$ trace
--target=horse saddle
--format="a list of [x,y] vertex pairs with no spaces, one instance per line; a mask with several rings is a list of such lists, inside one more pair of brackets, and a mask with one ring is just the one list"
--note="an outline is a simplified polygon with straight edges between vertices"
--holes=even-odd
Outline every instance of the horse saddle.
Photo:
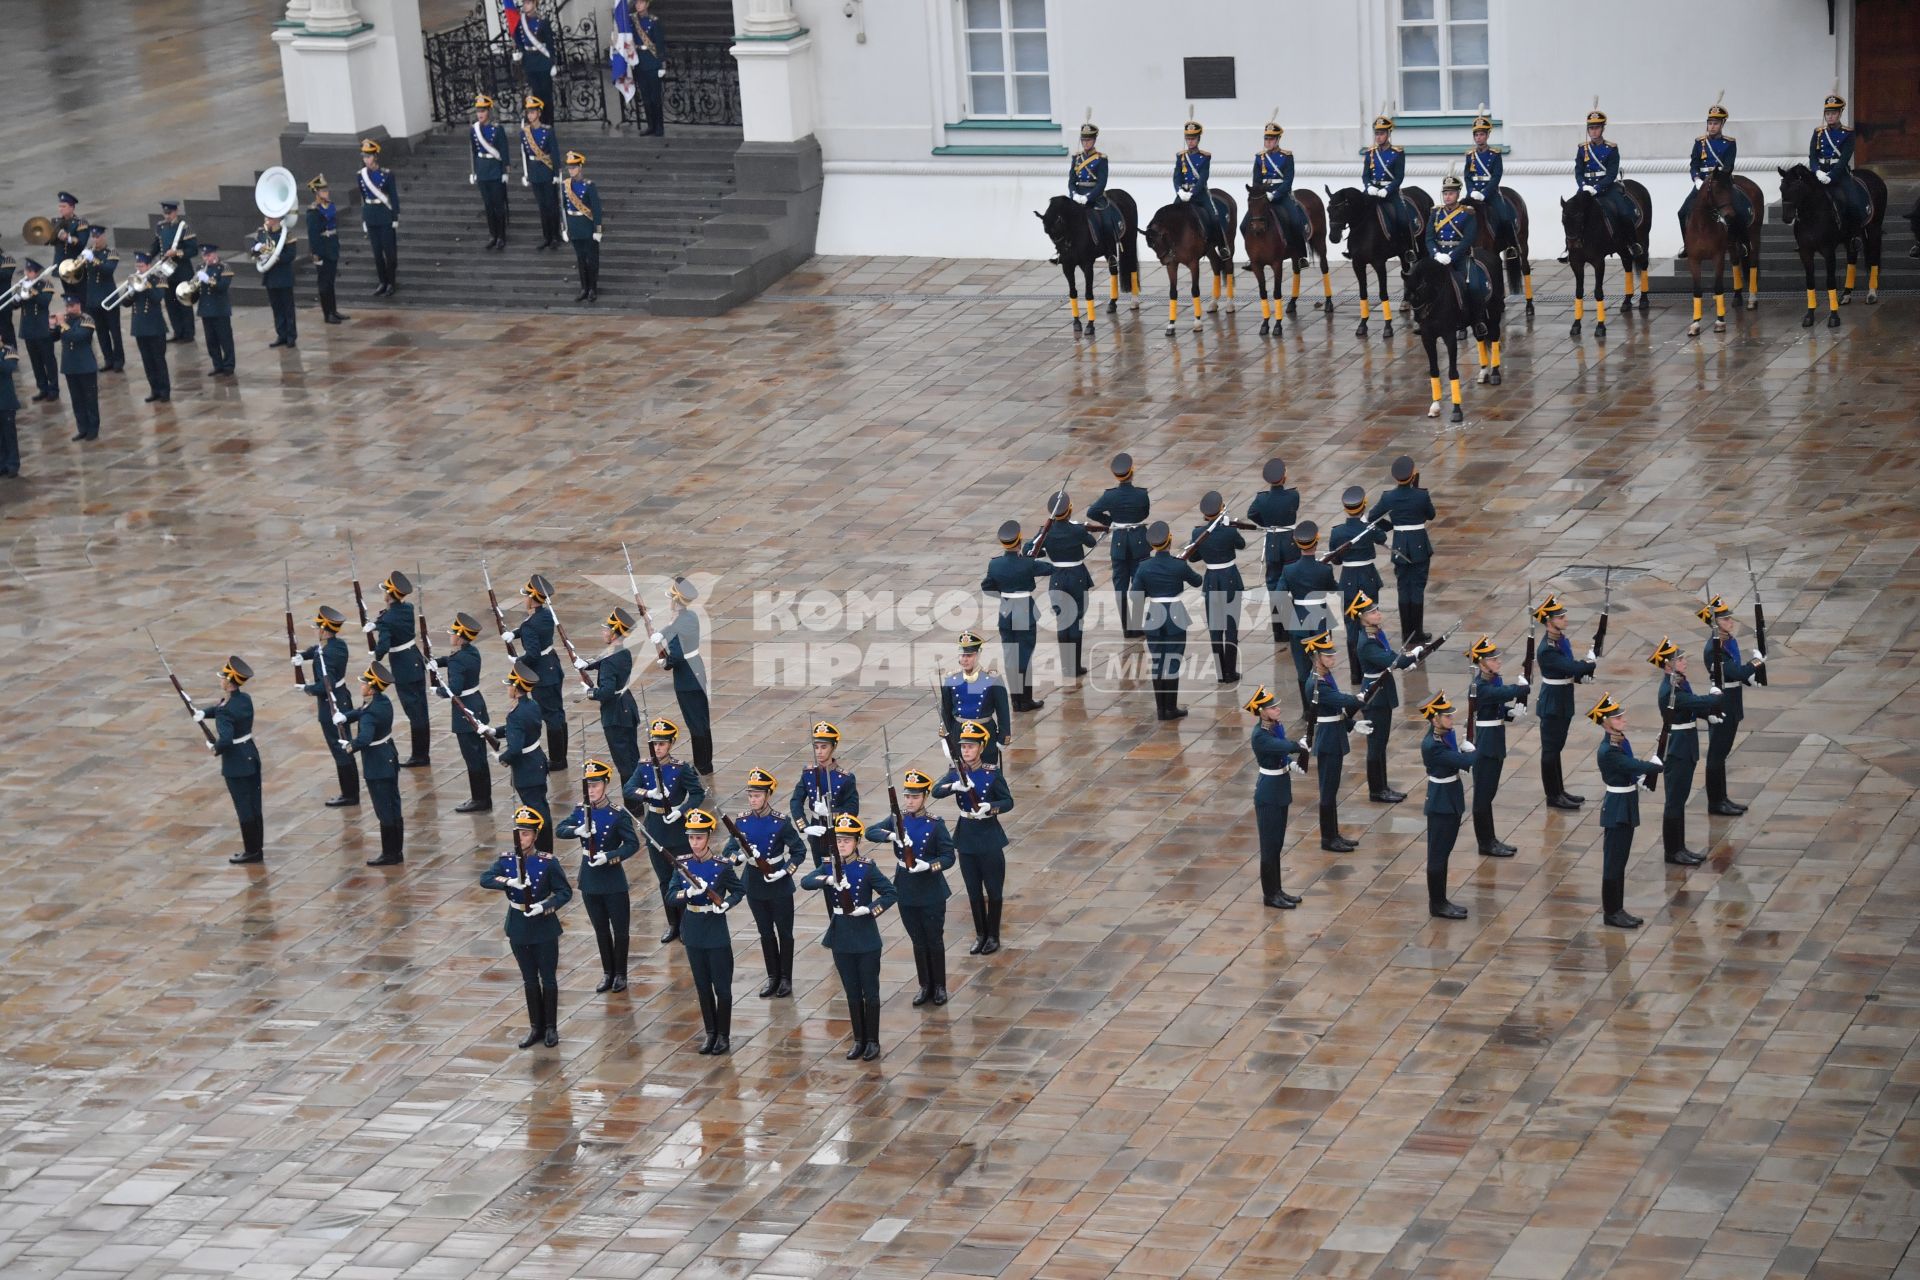
[[[1402,208],[1402,223],[1408,230],[1408,240],[1418,240],[1412,229],[1417,225],[1419,217],[1418,209],[1402,194],[1398,194],[1393,198]],[[1395,245],[1396,241],[1393,230],[1385,216],[1388,202],[1383,200],[1378,202],[1376,213],[1377,222],[1386,243]]]

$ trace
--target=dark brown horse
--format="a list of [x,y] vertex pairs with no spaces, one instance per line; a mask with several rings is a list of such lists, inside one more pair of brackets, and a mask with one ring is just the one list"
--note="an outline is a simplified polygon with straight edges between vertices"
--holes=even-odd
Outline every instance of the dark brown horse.
[[[1683,254],[1691,272],[1693,309],[1688,336],[1698,336],[1703,316],[1702,269],[1710,261],[1714,268],[1715,318],[1713,332],[1725,332],[1725,307],[1724,279],[1728,266],[1732,265],[1736,303],[1743,286],[1743,267],[1754,292],[1749,295],[1748,309],[1757,307],[1757,281],[1764,208],[1758,187],[1747,178],[1730,178],[1720,169],[1709,170],[1693,198],[1683,230],[1684,241]],[[1736,212],[1735,192],[1745,196],[1752,214],[1743,244],[1735,240],[1731,224]]]
[[1095,325],[1093,271],[1095,262],[1104,257],[1108,268],[1110,288],[1109,313],[1117,312],[1123,279],[1130,279],[1133,311],[1139,309],[1138,236],[1137,211],[1132,197],[1122,189],[1108,188],[1107,197],[1122,219],[1123,229],[1117,243],[1105,232],[1097,236],[1084,206],[1063,195],[1054,197],[1045,212],[1036,212],[1046,234],[1053,243],[1069,289],[1074,329],[1077,334],[1083,331],[1076,271],[1084,275],[1086,295],[1085,333],[1093,334]]
[[[1530,240],[1530,217],[1527,205],[1518,192],[1509,187],[1501,186],[1498,191],[1512,212],[1514,225],[1513,246],[1515,257],[1505,259],[1507,279],[1506,294],[1524,292],[1526,316],[1533,316],[1535,312],[1531,279]],[[1476,214],[1479,228],[1474,248],[1486,250],[1489,257],[1498,260],[1502,259],[1502,246],[1497,243],[1491,220],[1479,203],[1471,206]]]
[[[1839,213],[1831,196],[1815,179],[1806,165],[1800,164],[1780,170],[1783,219],[1793,226],[1795,245],[1803,265],[1808,307],[1801,326],[1812,327],[1818,309],[1812,264],[1816,255],[1824,256],[1829,304],[1828,328],[1840,327],[1837,307],[1849,302],[1856,280],[1856,259],[1863,251],[1869,269],[1868,304],[1878,302],[1878,276],[1882,250],[1887,191],[1884,181],[1871,169],[1854,169],[1853,176],[1865,188],[1870,204],[1870,219],[1857,241],[1844,236]],[[1835,251],[1845,244],[1846,278],[1844,291],[1835,288]]]
[[[1451,268],[1430,257],[1421,259],[1407,278],[1406,301],[1414,316],[1428,362],[1432,397],[1427,416],[1438,417],[1441,407],[1442,383],[1437,349],[1444,343],[1452,408],[1450,421],[1457,424],[1464,420],[1458,363],[1458,334],[1469,326],[1468,303]],[[1484,315],[1487,337],[1477,339],[1480,362],[1479,382],[1490,385],[1501,385],[1500,344],[1504,317],[1505,295],[1499,273],[1496,253],[1476,246],[1472,253],[1476,269],[1484,275],[1487,285]]]
[[[1344,188],[1335,193],[1329,186],[1327,209],[1330,240],[1337,243],[1350,230],[1349,253],[1359,286],[1361,319],[1355,336],[1367,337],[1371,307],[1368,292],[1368,270],[1377,278],[1384,322],[1383,337],[1393,337],[1392,309],[1386,278],[1386,263],[1398,255],[1388,241],[1377,202],[1354,187]],[[1403,186],[1401,196],[1411,207],[1409,214],[1414,234],[1413,256],[1417,260],[1424,255],[1425,228],[1432,209],[1432,198],[1418,186]],[[1331,312],[1331,298],[1326,305]]]
[[1213,301],[1208,310],[1218,311],[1223,279],[1230,312],[1233,308],[1234,239],[1237,205],[1227,193],[1214,188],[1210,194],[1221,215],[1223,249],[1218,250],[1208,244],[1197,212],[1187,203],[1177,202],[1161,207],[1147,225],[1143,234],[1148,248],[1167,269],[1169,282],[1169,317],[1166,333],[1174,333],[1179,309],[1179,273],[1183,267],[1190,275],[1194,330],[1200,330],[1202,313],[1197,269],[1202,258],[1209,262],[1213,275]]
[[1623,179],[1619,184],[1637,206],[1638,219],[1629,236],[1621,237],[1598,198],[1582,190],[1570,199],[1561,199],[1563,225],[1569,261],[1575,276],[1575,317],[1570,330],[1571,337],[1580,337],[1585,309],[1586,268],[1593,267],[1597,321],[1594,332],[1596,337],[1606,337],[1606,306],[1604,296],[1605,260],[1610,256],[1620,256],[1626,281],[1622,306],[1623,313],[1632,306],[1636,268],[1642,275],[1642,312],[1648,307],[1645,290],[1648,259],[1647,237],[1651,219],[1651,202],[1646,188],[1635,180]]
[[[1326,215],[1319,198],[1309,190],[1294,193],[1308,222],[1309,244],[1297,245],[1275,215],[1265,190],[1249,185],[1247,213],[1241,222],[1241,232],[1248,256],[1248,270],[1256,275],[1261,295],[1263,321],[1260,334],[1278,333],[1282,324],[1281,271],[1290,261],[1293,265],[1292,293],[1284,305],[1284,315],[1295,316],[1301,285],[1302,264],[1317,257],[1325,297],[1332,297],[1326,249]],[[1270,305],[1267,281],[1268,270],[1273,274],[1273,287]]]

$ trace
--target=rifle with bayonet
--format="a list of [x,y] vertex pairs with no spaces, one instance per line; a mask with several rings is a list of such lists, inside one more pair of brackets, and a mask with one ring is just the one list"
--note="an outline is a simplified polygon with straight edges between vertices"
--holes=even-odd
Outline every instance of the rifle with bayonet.
[[290,586],[290,567],[283,560],[283,570],[285,574],[284,591],[285,615],[285,625],[293,674],[297,686],[305,686],[304,674],[291,607]]
[[1603,604],[1603,610],[1598,622],[1591,646],[1593,654],[1596,658],[1603,656],[1610,616],[1610,582],[1612,566],[1607,566],[1605,570]]
[[1523,690],[1519,701],[1526,705],[1530,700],[1535,668],[1537,639],[1536,623],[1532,615],[1531,585],[1529,580],[1525,607],[1528,626],[1528,635],[1523,657],[1522,668]]
[[722,813],[720,819],[728,833],[741,849],[743,857],[750,858],[764,878],[776,878],[782,871],[767,861],[763,853],[750,842],[738,826],[735,819]]
[[1196,557],[1201,542],[1224,521],[1237,528],[1242,524],[1231,516],[1231,506],[1225,502],[1223,497],[1221,508],[1211,521],[1195,534],[1180,554],[1180,559],[1190,561]]
[[889,804],[896,846],[900,849],[904,865],[910,870],[917,868],[918,862],[911,839],[905,831],[903,816],[894,775],[891,765],[890,748],[887,732],[883,726],[883,762],[886,773]]
[[[1679,690],[1679,678],[1669,670],[1667,677],[1669,688],[1669,696],[1661,706],[1661,728],[1656,742],[1655,755],[1664,763],[1666,759],[1675,715]],[[1650,793],[1656,791],[1658,786],[1658,773],[1644,775],[1641,782]]]
[[423,576],[417,564],[415,582],[415,604],[419,645],[430,681],[434,688],[440,689],[441,685],[431,647],[428,624],[425,616]]
[[[1746,550],[1746,559],[1754,605],[1755,650],[1764,658],[1767,654],[1767,642],[1766,619],[1757,579],[1752,566],[1750,550]],[[1754,668],[1754,679],[1759,686],[1766,686],[1768,682],[1767,666],[1763,664]]]
[[[639,592],[630,555],[626,544],[622,542],[622,552],[625,559],[631,594],[641,623],[647,628],[649,635],[657,633]],[[669,655],[664,645],[656,644],[657,655],[662,662],[668,661]]]
[[496,622],[497,633],[501,636],[506,652],[510,659],[518,659],[513,642],[505,638],[508,629],[492,583],[487,562],[483,557],[482,562],[483,579],[491,610]]
[[560,621],[550,601],[547,601],[547,608],[554,621],[555,631],[565,650],[584,689],[590,693],[594,690],[595,685],[580,665],[581,661],[577,652]]
[[193,718],[209,746],[215,743],[215,735],[202,718],[202,714],[184,689],[151,633],[147,628],[148,637],[156,652],[176,693]]
[[[1428,644],[1407,652],[1404,656],[1412,659],[1408,666],[1399,670],[1408,670],[1420,666],[1446,643],[1459,628],[1460,620],[1456,619]],[[1368,711],[1379,690],[1387,684],[1395,668],[1389,667],[1364,688],[1361,693],[1358,707],[1347,713],[1346,723],[1349,728]]]
[[369,618],[357,569],[357,556],[354,549],[351,531],[347,530],[347,539],[349,548],[351,583],[359,619],[369,654],[374,654],[376,647],[372,633],[368,630]]
[[1072,473],[1070,469],[1066,479],[1049,500],[1047,516],[1039,530],[1023,549],[1022,554],[1030,558],[1034,557],[1044,544],[1045,537],[1055,523],[1065,518],[1070,502],[1068,491]]
[[1349,538],[1329,549],[1321,558],[1324,564],[1341,564],[1341,556],[1356,543],[1376,534],[1381,525],[1390,523],[1390,517],[1384,514],[1367,523],[1362,529]]

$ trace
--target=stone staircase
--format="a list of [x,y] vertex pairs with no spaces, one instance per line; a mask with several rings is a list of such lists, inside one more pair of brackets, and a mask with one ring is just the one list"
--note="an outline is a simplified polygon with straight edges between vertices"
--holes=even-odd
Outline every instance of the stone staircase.
[[[1920,258],[1908,256],[1916,241],[1905,215],[1920,195],[1920,183],[1907,180],[1889,182],[1889,208],[1885,223],[1879,286],[1883,293],[1892,290],[1920,292]],[[1783,221],[1778,200],[1767,205],[1760,262],[1760,293],[1804,296],[1804,274],[1794,245],[1792,227]],[[1651,284],[1655,293],[1692,293],[1691,275],[1682,259],[1674,259],[1667,271],[1652,275]],[[1868,285],[1864,263],[1856,278],[1855,293],[1863,296]],[[1816,259],[1815,284],[1824,292],[1825,266]],[[1777,197],[1777,182],[1770,191],[1767,182],[1756,177],[1765,193]],[[1711,275],[1703,272],[1703,287],[1711,289]],[[1836,279],[1844,285],[1844,273],[1836,272]],[[1732,292],[1731,273],[1727,277],[1727,291]]]

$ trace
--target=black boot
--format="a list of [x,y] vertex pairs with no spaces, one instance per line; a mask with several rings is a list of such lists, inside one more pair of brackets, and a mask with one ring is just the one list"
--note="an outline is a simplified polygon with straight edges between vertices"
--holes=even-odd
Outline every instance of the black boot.
[[846,1055],[846,1060],[854,1061],[860,1060],[864,1054],[866,1042],[865,1011],[864,1002],[856,998],[849,998],[849,1016],[851,1027],[852,1046]]
[[665,906],[666,930],[659,940],[663,945],[677,940],[680,935],[680,924],[683,907],[679,904],[669,904]]
[[931,978],[929,970],[928,954],[925,947],[916,942],[913,947],[913,956],[918,986],[918,991],[911,1003],[916,1008],[924,1006],[931,998]]
[[768,978],[757,994],[762,998],[771,998],[777,991],[780,981],[779,957],[777,940],[762,936],[761,947]]
[[704,1033],[701,1045],[696,1052],[701,1055],[710,1055],[718,1038],[717,1017],[714,999],[703,986],[697,992],[701,1013]]
[[731,993],[723,991],[720,995],[716,1010],[716,1021],[718,1032],[709,1052],[714,1056],[730,1054]]
[[1377,803],[1397,804],[1405,800],[1407,796],[1390,788],[1386,779],[1385,762],[1369,756],[1366,763],[1366,770],[1370,800]]
[[429,765],[430,726],[424,724],[410,724],[410,756],[399,763],[399,767],[406,768],[425,767]]
[[713,741],[710,734],[694,734],[691,739],[694,768],[702,775],[712,775],[714,771],[713,750]]
[[1706,765],[1706,788],[1709,802],[1707,811],[1714,816],[1738,816],[1746,812],[1746,806],[1733,803],[1728,796],[1725,762],[1709,760]]
[[1396,601],[1403,649],[1412,645],[1416,628],[1413,618],[1412,606],[1403,598]]
[[563,724],[557,728],[548,728],[547,733],[548,773],[565,773],[568,767],[567,760],[569,737],[567,727]]
[[399,865],[404,861],[403,846],[403,827],[399,824],[382,823],[380,827],[381,853],[377,859],[369,860],[366,865],[373,866]]
[[1188,710],[1178,704],[1179,682],[1178,675],[1164,678],[1165,698],[1165,711],[1161,718],[1167,721],[1174,721],[1186,717]]
[[1430,869],[1427,874],[1430,916],[1443,919],[1463,919],[1469,914],[1465,908],[1451,902],[1447,897],[1445,876],[1443,872]]
[[1062,638],[1060,642],[1063,672],[1069,673],[1075,677],[1083,677],[1089,672],[1082,662],[1080,641]]
[[988,923],[986,905],[984,901],[969,895],[969,903],[976,934],[976,942],[969,950],[969,954],[977,955],[982,953],[988,934]]
[[865,1045],[861,1056],[865,1061],[877,1060],[881,1055],[879,1040],[879,1001],[866,1001],[864,1017],[865,1025]]
[[229,862],[236,865],[256,863],[263,861],[262,849],[261,820],[250,819],[239,822],[243,847],[241,852],[230,857]]
[[1562,768],[1558,756],[1549,757],[1542,755],[1540,766],[1544,792],[1549,808],[1575,810],[1581,806],[1582,800],[1565,794],[1563,787]]
[[986,906],[987,926],[987,937],[980,954],[987,955],[997,953],[1001,948],[1000,931],[1003,907],[1003,901],[992,901]]
[[933,983],[931,1001],[936,1007],[944,1005],[949,999],[947,987],[946,957],[943,943],[940,948],[929,948],[928,953],[931,979]]
[[326,807],[337,808],[358,806],[360,799],[360,789],[358,772],[354,764],[350,762],[336,762],[336,770],[339,792],[335,797],[325,802]]
[[490,775],[476,771],[470,771],[468,777],[470,796],[469,800],[455,807],[455,812],[460,813],[482,812],[491,810],[491,782]]
[[1602,886],[1603,912],[1604,922],[1609,926],[1627,929],[1636,929],[1644,923],[1641,918],[1630,914],[1624,910],[1624,879],[1605,879]]
[[544,1035],[544,1006],[541,993],[537,986],[523,986],[529,1019],[530,1029],[527,1035],[517,1046],[522,1049],[530,1048],[541,1041]]
[[775,998],[792,997],[792,979],[793,957],[791,946],[783,947],[780,962],[780,982],[774,994]]
[[1323,850],[1340,853],[1350,852],[1357,849],[1357,842],[1346,838],[1340,834],[1337,821],[1337,806],[1323,805],[1319,808],[1321,835],[1321,846]]
[[1698,866],[1704,862],[1703,856],[1685,847],[1684,815],[1663,813],[1662,824],[1664,859],[1667,864],[1686,866]]

